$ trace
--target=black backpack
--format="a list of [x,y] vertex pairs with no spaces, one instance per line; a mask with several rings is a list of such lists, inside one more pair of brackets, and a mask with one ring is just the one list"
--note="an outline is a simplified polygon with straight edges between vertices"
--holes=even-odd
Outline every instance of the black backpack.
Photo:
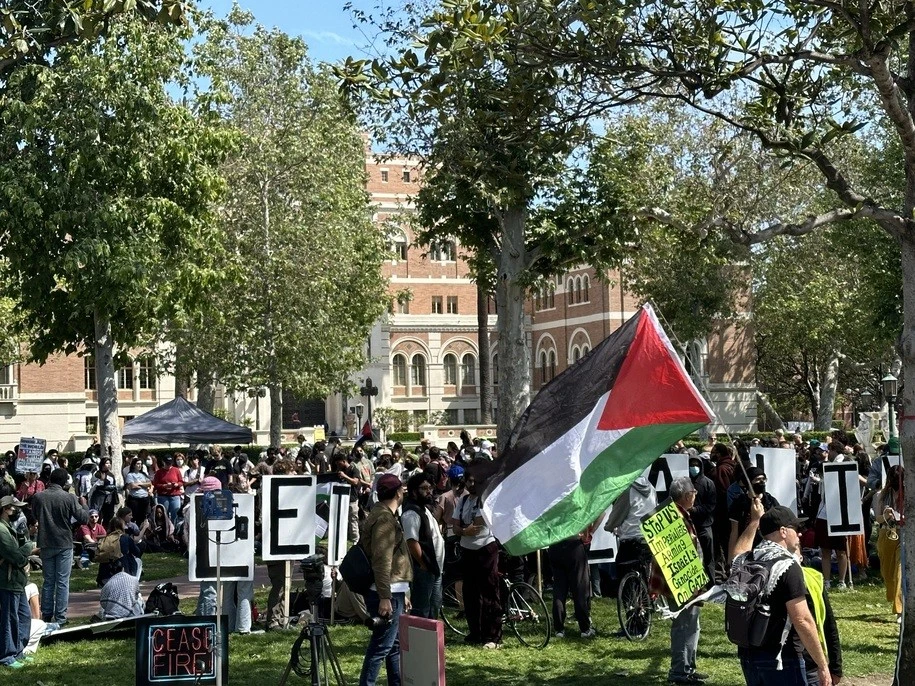
[[179,613],[179,603],[180,599],[177,587],[172,582],[166,582],[158,585],[152,590],[145,605],[145,612],[148,614],[156,613],[163,616],[172,615]]
[[727,596],[725,604],[725,627],[727,636],[732,643],[745,648],[760,647],[764,640],[771,616],[771,610],[765,590],[770,578],[772,564],[754,560],[751,551],[739,565],[735,566],[724,585]]

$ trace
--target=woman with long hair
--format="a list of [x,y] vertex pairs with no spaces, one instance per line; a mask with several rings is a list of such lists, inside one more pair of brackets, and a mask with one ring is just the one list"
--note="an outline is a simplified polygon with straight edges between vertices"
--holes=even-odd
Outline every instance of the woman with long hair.
[[126,506],[130,508],[135,522],[142,522],[146,520],[149,513],[152,484],[148,476],[143,470],[143,460],[137,456],[130,461],[129,470],[125,479],[125,489],[127,493]]
[[886,598],[892,604],[894,612],[900,617],[903,610],[901,582],[902,577],[899,529],[904,524],[904,488],[903,484],[904,470],[901,466],[895,465],[888,470],[885,487],[874,497],[875,522],[880,526],[877,547],[881,572],[886,588]]

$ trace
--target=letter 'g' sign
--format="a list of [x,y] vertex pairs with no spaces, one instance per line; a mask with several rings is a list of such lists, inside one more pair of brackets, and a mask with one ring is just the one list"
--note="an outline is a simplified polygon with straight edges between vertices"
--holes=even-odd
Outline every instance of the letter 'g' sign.
[[823,464],[823,489],[826,506],[828,536],[846,536],[864,533],[864,526],[858,475],[858,466],[856,462],[834,462]]
[[315,554],[316,517],[315,513],[317,488],[314,476],[308,475],[284,475],[263,477],[262,507],[263,559],[272,561],[281,560],[296,560]]

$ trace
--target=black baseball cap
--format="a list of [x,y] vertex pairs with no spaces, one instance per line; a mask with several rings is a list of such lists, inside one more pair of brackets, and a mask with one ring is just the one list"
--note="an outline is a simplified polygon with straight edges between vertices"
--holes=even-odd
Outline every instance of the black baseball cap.
[[783,506],[776,506],[767,511],[761,518],[759,524],[759,531],[762,536],[766,536],[776,531],[782,527],[792,528],[798,531],[802,530],[806,524],[805,520],[797,517],[791,509]]

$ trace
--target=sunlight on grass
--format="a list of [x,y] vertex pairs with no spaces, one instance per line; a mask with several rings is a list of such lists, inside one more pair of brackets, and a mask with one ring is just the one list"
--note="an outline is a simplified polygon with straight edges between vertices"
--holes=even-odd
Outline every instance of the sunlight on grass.
[[[635,643],[611,636],[618,628],[615,599],[595,599],[592,614],[599,633],[595,640],[553,639],[543,652],[521,647],[515,638],[506,634],[504,650],[492,652],[462,645],[445,636],[448,686],[523,685],[590,686],[595,683],[643,686],[665,683],[669,660],[669,622],[656,621],[647,640]],[[886,675],[892,671],[898,628],[885,600],[882,585],[867,585],[831,596],[838,620],[842,641],[846,676]],[[134,685],[134,648],[132,636],[114,640],[101,640],[70,644],[60,643],[41,648],[33,665],[17,673],[16,682],[23,684],[42,682],[45,686],[84,686],[88,683],[121,686]],[[278,684],[298,631],[230,637],[230,684]],[[710,605],[702,610],[698,667],[711,675],[711,685],[736,686],[743,683],[734,647],[724,636],[722,607]],[[347,626],[331,628],[331,636],[348,683],[356,683],[369,633],[362,627]],[[196,602],[196,584],[185,584],[182,590],[182,611],[192,612]],[[267,590],[258,588],[256,602],[263,611]],[[291,677],[290,684],[306,684],[307,680]]]

